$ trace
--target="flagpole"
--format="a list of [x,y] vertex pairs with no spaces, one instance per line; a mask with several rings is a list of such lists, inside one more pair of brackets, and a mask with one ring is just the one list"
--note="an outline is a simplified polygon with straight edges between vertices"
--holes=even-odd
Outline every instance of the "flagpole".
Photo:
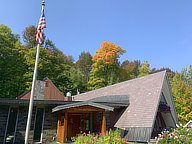
[[26,130],[25,137],[25,144],[28,144],[29,142],[29,138],[30,128],[32,116],[33,105],[34,97],[35,87],[37,75],[38,63],[39,58],[40,44],[38,44],[37,47],[36,58],[34,70],[33,79],[31,91],[30,100],[28,115]]
[[[39,38],[40,37],[36,38],[36,40],[39,39],[38,42],[36,54],[35,66],[34,69],[33,78],[31,91],[30,100],[28,114],[27,124],[26,127],[25,140],[25,144],[28,144],[29,142],[30,127],[31,123],[32,116],[33,104],[34,98],[35,88],[37,76],[38,63],[39,59],[40,45],[41,41],[42,43],[42,38],[43,37]],[[42,14],[41,17],[44,16],[44,10],[45,3],[43,0],[42,5],[42,12],[43,16]],[[46,27],[45,25],[42,27],[40,28],[44,28]],[[41,24],[39,24],[38,26],[39,29],[39,25],[41,26]],[[43,24],[45,24],[44,22]]]

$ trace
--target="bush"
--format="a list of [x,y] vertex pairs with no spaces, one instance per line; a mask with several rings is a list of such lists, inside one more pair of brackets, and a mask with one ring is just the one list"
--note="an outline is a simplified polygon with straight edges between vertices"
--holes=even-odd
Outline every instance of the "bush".
[[127,143],[126,140],[120,137],[120,132],[117,128],[115,131],[110,130],[110,131],[105,133],[104,135],[96,134],[91,134],[81,133],[77,138],[76,136],[73,140],[75,141],[74,144],[85,144],[83,143],[90,144],[118,144],[116,143],[120,144],[124,144]]
[[159,137],[155,139],[157,139],[157,144],[191,144],[192,142],[192,129],[190,129],[182,127],[178,127],[177,129],[172,129],[172,131],[169,131],[165,129],[162,133],[157,136]]

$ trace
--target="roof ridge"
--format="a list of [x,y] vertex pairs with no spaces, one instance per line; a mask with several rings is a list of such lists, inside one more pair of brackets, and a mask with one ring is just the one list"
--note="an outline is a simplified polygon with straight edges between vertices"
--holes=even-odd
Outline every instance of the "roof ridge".
[[[106,88],[112,86],[113,86],[124,83],[136,80],[140,79],[151,76],[156,75],[160,73],[165,73],[164,75],[165,77],[166,72],[166,70],[162,71],[151,74],[140,77],[139,77],[125,81],[117,83],[110,85],[97,89],[93,90],[80,94],[79,93],[78,96],[83,95],[87,93],[92,92],[97,90]],[[73,95],[76,96],[77,96],[77,95]]]

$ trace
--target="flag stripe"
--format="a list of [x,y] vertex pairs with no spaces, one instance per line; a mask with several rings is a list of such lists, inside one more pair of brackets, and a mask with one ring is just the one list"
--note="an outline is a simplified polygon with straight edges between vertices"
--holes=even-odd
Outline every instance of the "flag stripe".
[[43,5],[41,15],[38,26],[37,30],[36,39],[37,43],[40,44],[42,43],[43,39],[43,29],[46,28],[45,16],[44,11],[44,7]]

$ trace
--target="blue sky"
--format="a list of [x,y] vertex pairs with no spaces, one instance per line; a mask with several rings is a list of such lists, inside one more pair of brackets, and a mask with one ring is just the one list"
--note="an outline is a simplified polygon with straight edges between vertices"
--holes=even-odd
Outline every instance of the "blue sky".
[[[62,51],[67,55],[72,55],[76,61],[82,51],[89,51],[93,56],[100,47],[100,44],[105,41],[114,43],[127,51],[120,59],[121,62],[127,59],[130,60],[135,60],[148,61],[151,68],[157,68],[168,67],[175,71],[181,71],[182,68],[188,68],[192,62],[192,0],[45,0],[46,4],[45,9],[45,13],[47,25],[45,32],[46,36],[55,43],[56,47]],[[1,0],[0,11],[0,23],[9,26],[15,34],[21,34],[26,27],[30,25],[37,25],[39,20],[41,9],[41,0],[8,0],[10,1]]]

